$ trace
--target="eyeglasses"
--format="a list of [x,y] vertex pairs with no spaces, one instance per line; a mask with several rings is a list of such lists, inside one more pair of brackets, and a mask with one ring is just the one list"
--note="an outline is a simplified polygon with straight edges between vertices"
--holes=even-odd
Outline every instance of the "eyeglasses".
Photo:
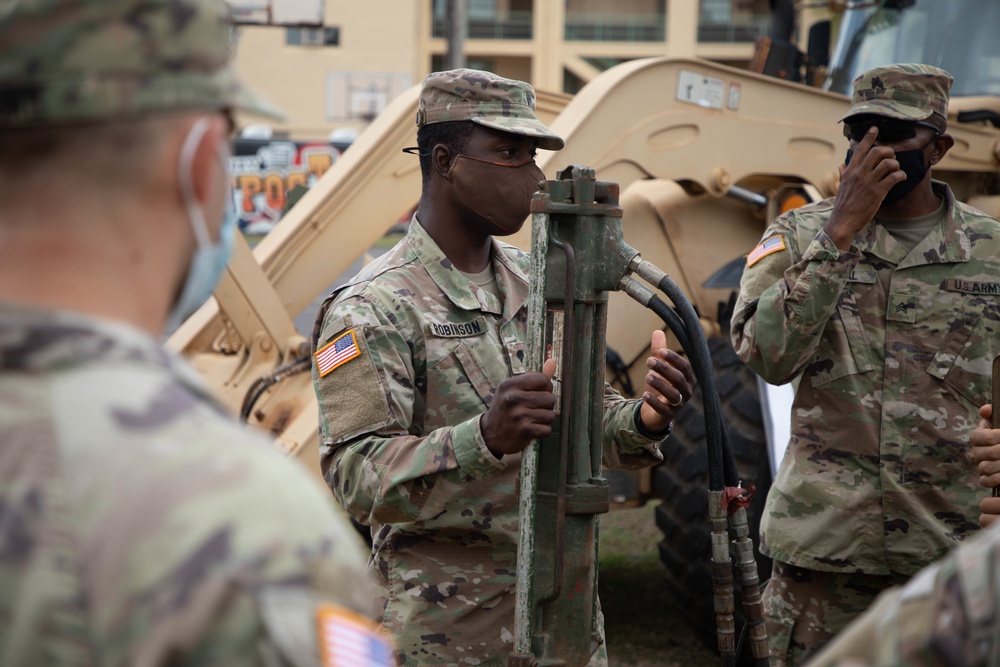
[[862,141],[870,127],[874,126],[878,128],[877,142],[882,143],[898,143],[916,137],[916,127],[926,127],[933,130],[937,135],[941,134],[941,130],[932,124],[919,121],[908,121],[876,116],[875,117],[861,118],[845,122],[843,129],[844,136],[856,142]]

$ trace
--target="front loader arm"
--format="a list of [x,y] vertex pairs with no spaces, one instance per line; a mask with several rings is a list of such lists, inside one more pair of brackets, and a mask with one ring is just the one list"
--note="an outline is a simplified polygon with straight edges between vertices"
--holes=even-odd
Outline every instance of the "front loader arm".
[[[536,101],[539,118],[566,139],[566,148],[557,154],[543,151],[537,161],[547,175],[568,164],[594,165],[598,179],[619,182],[624,196],[636,181],[659,179],[671,188],[669,197],[643,196],[646,202],[668,201],[678,219],[654,215],[659,231],[640,240],[631,220],[643,218],[626,205],[622,222],[627,239],[638,238],[644,255],[693,292],[690,296],[704,317],[715,306],[695,288],[725,261],[751,249],[764,225],[763,215],[733,198],[737,185],[763,199],[785,182],[809,183],[824,195],[833,194],[846,143],[836,122],[849,106],[848,98],[738,69],[692,59],[653,58],[627,62],[603,73],[574,97],[540,92]],[[416,86],[394,100],[252,252],[241,238],[217,294],[172,336],[167,346],[188,358],[232,411],[237,414],[260,379],[308,354],[306,338],[296,331],[293,320],[418,203],[421,175],[417,159],[400,151],[415,143]],[[308,373],[284,374],[254,402],[247,421],[274,434],[282,451],[305,457],[312,468],[318,466],[317,409]],[[934,174],[997,171],[996,130],[954,124],[951,131],[958,141]],[[714,265],[692,250],[694,244],[703,245],[704,235],[693,230],[735,203],[743,207],[734,219],[743,223],[741,232],[721,231],[724,244],[735,250]],[[615,346],[622,335],[615,327],[642,330],[611,299],[608,341]],[[510,240],[523,249],[530,246],[528,226]],[[710,243],[719,243],[721,233],[713,231]],[[683,229],[677,220],[689,217]]]
[[[422,182],[418,160],[401,149],[414,144],[418,86],[396,98],[343,155],[252,251],[240,235],[226,272],[211,299],[167,341],[167,347],[186,357],[204,377],[211,390],[237,415],[257,381],[309,354],[308,339],[295,329],[294,319],[339,278],[399,220],[416,206]],[[317,407],[308,371],[283,377],[253,404],[247,421],[274,434],[279,450],[299,457],[318,472]],[[537,98],[538,113],[543,122],[551,122],[570,98],[565,95],[543,93]]]

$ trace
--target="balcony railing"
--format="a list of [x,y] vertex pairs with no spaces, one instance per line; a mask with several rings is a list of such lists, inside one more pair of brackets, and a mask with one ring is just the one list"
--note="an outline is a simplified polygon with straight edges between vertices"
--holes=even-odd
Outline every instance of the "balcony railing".
[[665,16],[661,14],[596,14],[588,13],[567,13],[564,37],[567,41],[611,41],[634,42],[662,42],[665,38]]
[[[531,11],[513,11],[486,18],[482,17],[469,17],[467,37],[471,39],[497,39],[528,40],[532,39],[533,20]],[[441,16],[433,16],[433,37],[446,37],[445,17]]]
[[698,43],[747,43],[754,42],[758,37],[767,35],[771,17],[767,15],[753,16],[748,20],[744,19],[733,22],[719,23],[700,21],[698,27]]

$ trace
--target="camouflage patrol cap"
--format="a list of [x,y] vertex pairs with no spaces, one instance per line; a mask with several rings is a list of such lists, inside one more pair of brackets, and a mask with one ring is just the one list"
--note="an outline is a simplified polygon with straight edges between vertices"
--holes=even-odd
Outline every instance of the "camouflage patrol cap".
[[532,87],[525,82],[503,78],[490,72],[470,69],[458,69],[431,73],[424,79],[420,93],[416,120],[418,127],[440,122],[470,120],[478,124],[505,132],[537,138],[539,147],[549,150],[561,150],[564,146],[564,140],[539,121],[535,113],[535,93]]
[[954,78],[949,73],[933,66],[919,64],[898,64],[872,68],[853,80],[853,94],[851,110],[840,120],[863,114],[875,114],[903,120],[926,120],[936,113],[943,119],[947,118],[949,92]]
[[230,65],[230,22],[228,6],[221,0],[10,0],[0,5],[0,126],[16,127],[101,121],[166,111],[232,108],[281,119],[282,115],[275,107],[243,86]]

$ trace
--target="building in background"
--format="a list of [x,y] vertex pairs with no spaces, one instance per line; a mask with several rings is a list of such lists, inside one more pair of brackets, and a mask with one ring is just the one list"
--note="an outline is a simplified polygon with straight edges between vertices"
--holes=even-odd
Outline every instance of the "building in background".
[[[740,67],[749,63],[756,37],[766,34],[770,13],[769,0],[468,0],[468,35],[465,46],[469,67],[491,70],[503,76],[527,81],[540,90],[574,93],[607,68],[624,61],[653,56],[698,57]],[[274,135],[299,141],[327,141],[333,131],[361,131],[395,96],[421,81],[428,72],[444,67],[446,0],[324,0],[322,27],[245,26],[239,29],[236,64],[242,77],[288,113],[287,122],[273,126]]]

